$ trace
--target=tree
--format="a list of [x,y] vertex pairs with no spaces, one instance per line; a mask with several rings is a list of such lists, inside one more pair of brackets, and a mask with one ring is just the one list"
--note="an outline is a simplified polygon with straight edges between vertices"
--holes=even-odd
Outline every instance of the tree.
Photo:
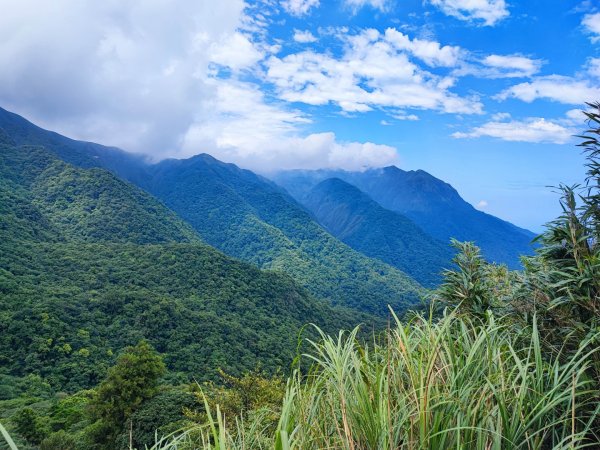
[[130,427],[130,418],[143,402],[156,394],[160,378],[165,374],[165,366],[161,358],[147,341],[141,341],[137,346],[126,348],[117,361],[115,366],[109,369],[107,376],[99,386],[91,405],[92,416],[100,423],[95,430],[95,441],[100,444],[100,448],[115,449],[117,436],[126,428]]
[[490,272],[490,265],[484,260],[478,247],[472,242],[460,242],[452,239],[452,246],[459,251],[453,260],[457,268],[444,271],[444,282],[437,291],[437,295],[442,302],[451,306],[456,307],[459,312],[479,317],[484,317],[487,311],[493,308],[494,304],[491,287],[488,282],[488,276]]
[[48,423],[31,408],[23,408],[16,413],[11,419],[15,426],[16,431],[30,443],[36,445],[42,441],[49,432]]

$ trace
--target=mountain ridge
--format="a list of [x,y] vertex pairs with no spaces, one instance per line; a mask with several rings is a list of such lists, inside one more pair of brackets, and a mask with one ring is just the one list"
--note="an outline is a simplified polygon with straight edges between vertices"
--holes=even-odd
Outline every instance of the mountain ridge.
[[409,218],[433,238],[449,243],[451,238],[466,241],[475,241],[482,249],[484,256],[494,262],[507,264],[512,269],[520,269],[520,256],[532,254],[533,248],[531,242],[536,234],[508,222],[478,210],[461,198],[459,193],[449,184],[422,170],[405,171],[395,166],[388,166],[384,168],[369,169],[363,172],[352,172],[340,170],[305,170],[283,171],[273,175],[272,179],[290,192],[298,201],[302,202],[306,193],[324,179],[336,177],[357,187],[384,208],[401,214]]
[[450,266],[453,253],[447,245],[430,237],[408,218],[398,213],[385,209],[356,187],[338,178],[328,178],[313,187],[305,197],[303,202],[315,216],[319,222],[335,236],[353,248],[368,256],[376,258],[394,266],[407,273],[425,286],[434,287],[440,282],[442,270]]

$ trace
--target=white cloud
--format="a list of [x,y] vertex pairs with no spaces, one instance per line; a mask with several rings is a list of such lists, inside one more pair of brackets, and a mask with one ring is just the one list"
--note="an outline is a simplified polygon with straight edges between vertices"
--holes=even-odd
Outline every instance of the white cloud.
[[407,113],[403,111],[398,111],[400,112],[391,113],[392,117],[398,120],[407,121],[418,121],[419,117],[417,115],[413,114],[407,114]]
[[381,11],[385,11],[387,8],[388,0],[343,0],[346,5],[351,8],[355,12],[365,6],[369,6],[375,9],[379,9]]
[[317,38],[308,30],[300,31],[302,30],[295,30],[294,33],[293,37],[294,41],[301,43],[312,43],[317,41]]
[[485,200],[481,200],[477,203],[476,208],[479,209],[483,209],[487,208],[488,204],[489,203]]
[[286,11],[292,15],[296,16],[300,16],[307,15],[311,9],[319,7],[320,0],[286,0],[281,3],[283,7]]
[[369,167],[380,167],[398,162],[397,150],[393,147],[366,142],[339,142],[334,133],[326,132],[304,136],[299,132],[302,126],[310,122],[309,118],[297,111],[291,111],[280,105],[267,104],[261,91],[254,84],[219,80],[212,80],[213,86],[216,93],[215,99],[208,107],[202,120],[193,125],[183,139],[182,151],[177,156],[184,157],[203,152],[207,152],[224,161],[231,162],[263,173],[280,169],[304,168],[311,169],[327,167],[351,170],[362,170]]
[[[245,3],[241,0],[224,0],[217,2],[201,2],[189,0],[134,2],[82,2],[78,0],[59,0],[41,3],[31,0],[3,5],[8,0],[0,0],[0,67],[0,104],[62,134],[150,154],[155,159],[167,157],[187,157],[201,152],[260,171],[288,168],[341,167],[353,170],[397,163],[397,151],[392,147],[366,142],[340,142],[333,133],[306,134],[311,118],[283,104],[267,100],[257,84],[239,82],[239,74],[246,70],[260,71],[260,59],[277,51],[277,47],[260,41],[260,26],[266,19],[245,17]],[[223,67],[230,68],[231,76],[225,79],[214,76]],[[22,23],[28,23],[27,33],[23,31]],[[255,34],[247,32],[249,23]]]
[[453,78],[434,75],[421,69],[409,59],[407,52],[417,53],[422,58],[427,57],[431,63],[451,63],[454,51],[438,45],[422,46],[427,41],[412,41],[390,29],[383,35],[376,30],[369,29],[347,38],[344,53],[340,57],[311,51],[290,54],[282,58],[272,57],[267,60],[267,79],[276,85],[280,99],[292,102],[300,102],[313,105],[337,104],[344,112],[365,112],[375,107],[386,108],[409,108],[430,109],[450,113],[472,114],[481,112],[482,106],[478,99],[461,97],[449,91],[454,82]]
[[484,26],[492,26],[510,15],[504,0],[429,0],[430,3],[439,8],[446,14],[457,18],[461,20],[470,21],[482,21]]
[[589,14],[585,15],[582,21],[582,24],[586,29],[592,36],[590,38],[593,42],[597,42],[600,38],[600,13],[593,14]]
[[[158,155],[165,155],[178,150],[182,136],[196,119],[198,109],[211,100],[214,94],[207,80],[212,59],[241,68],[259,57],[239,30],[243,23],[244,5],[243,0],[225,0],[217,2],[200,2],[185,0],[140,2],[59,0],[49,2],[0,0],[0,104],[45,126],[67,135]],[[239,55],[240,44],[251,57],[235,62],[232,55]]]
[[587,71],[590,75],[599,79],[600,79],[600,58],[590,58],[587,63],[587,68],[586,66]]
[[587,121],[587,117],[584,114],[582,109],[571,109],[573,110],[569,110],[566,114],[566,119],[567,123],[574,124],[583,124],[586,119]]
[[238,70],[250,67],[254,65],[264,57],[264,53],[257,49],[253,43],[246,36],[237,31],[226,36],[218,42],[212,43],[208,50],[210,61],[230,68],[234,70]]
[[411,40],[408,36],[400,32],[393,28],[388,28],[385,32],[384,40],[393,45],[395,49],[409,52],[416,57],[422,60],[427,64],[434,67],[440,66],[447,67],[453,67],[458,63],[461,53],[461,48],[454,46],[442,46],[438,42],[426,40],[421,40],[416,38]]
[[501,139],[507,141],[522,142],[563,144],[569,142],[574,132],[572,129],[565,125],[565,120],[549,120],[542,118],[528,118],[522,121],[514,120],[504,121],[496,114],[496,118],[468,132],[456,132],[451,135],[455,138],[468,138],[491,137]]
[[537,99],[545,99],[567,104],[582,104],[588,101],[593,101],[600,98],[600,87],[596,85],[592,85],[588,80],[556,75],[536,78],[532,81],[515,85],[503,91],[495,97],[500,100],[511,98],[515,98],[529,103]]
[[482,62],[485,66],[498,69],[497,77],[530,77],[539,71],[543,61],[541,61],[518,55],[499,55],[493,54],[484,58]]

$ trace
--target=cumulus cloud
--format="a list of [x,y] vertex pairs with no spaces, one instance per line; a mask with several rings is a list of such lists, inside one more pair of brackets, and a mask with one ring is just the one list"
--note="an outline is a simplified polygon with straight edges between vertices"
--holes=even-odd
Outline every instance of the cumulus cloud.
[[600,79],[600,58],[590,58],[588,61],[587,66],[586,68],[588,73],[592,76],[597,78]]
[[502,120],[510,117],[497,115],[492,120],[468,132],[456,132],[451,135],[455,138],[470,138],[489,137],[501,139],[507,141],[541,143],[566,144],[570,140],[574,132],[568,125],[571,121],[563,119],[555,120],[550,120],[542,118],[529,118],[522,120]]
[[567,104],[581,104],[594,99],[600,98],[600,87],[592,84],[589,80],[557,75],[536,78],[532,81],[519,84],[512,86],[498,94],[496,98],[500,100],[504,100],[510,98],[515,98],[529,103],[539,99],[545,99]]
[[241,33],[236,31],[223,37],[220,41],[214,42],[209,46],[208,53],[211,62],[228,67],[234,70],[238,70],[248,68],[254,65],[264,57],[264,53],[253,44],[248,37]]
[[281,3],[283,7],[286,11],[292,15],[297,16],[301,16],[309,14],[310,10],[319,6],[321,0],[286,0]]
[[212,80],[213,86],[216,93],[215,99],[206,109],[211,112],[204,119],[191,127],[184,138],[181,152],[178,156],[191,156],[202,151],[207,152],[222,160],[235,163],[260,172],[266,172],[281,169],[303,168],[307,169],[324,168],[343,168],[349,170],[362,170],[369,167],[377,167],[397,163],[397,151],[393,147],[366,142],[339,142],[334,133],[329,132],[303,135],[298,130],[302,125],[310,123],[310,119],[300,112],[287,109],[280,105],[266,103],[262,92],[254,84],[221,80]]
[[384,40],[392,45],[396,50],[407,51],[430,66],[436,67],[440,66],[445,67],[452,67],[457,65],[462,51],[458,46],[442,46],[439,42],[427,40],[423,40],[415,38],[411,40],[408,36],[393,28],[389,28],[385,31]]
[[482,106],[478,99],[462,97],[450,91],[455,79],[451,77],[438,76],[423,70],[409,59],[412,54],[435,65],[452,64],[456,57],[454,48],[424,41],[412,40],[390,28],[383,34],[373,29],[367,29],[358,34],[346,37],[345,50],[339,57],[329,54],[306,51],[290,54],[282,58],[273,56],[266,61],[267,79],[276,86],[280,98],[292,102],[300,102],[313,105],[337,104],[344,112],[366,112],[374,107],[387,108],[411,108],[430,109],[450,113],[472,114],[481,112]]
[[484,209],[488,207],[488,202],[485,200],[481,200],[477,203],[476,208],[479,209]]
[[300,31],[302,30],[295,30],[294,33],[293,37],[294,41],[298,42],[299,43],[312,43],[317,41],[317,38],[308,30]]
[[59,0],[41,3],[34,0],[25,0],[18,2],[0,1],[0,68],[0,104],[46,126],[68,135],[155,154],[169,154],[177,149],[190,124],[194,122],[199,107],[209,101],[214,94],[207,81],[210,66],[215,63],[227,65],[238,71],[261,56],[239,29],[242,25],[244,3],[240,0],[226,0],[218,2],[195,2],[184,0],[169,2],[99,2],[72,0]]
[[597,42],[600,38],[600,13],[596,13],[594,14],[589,14],[585,15],[582,21],[582,24],[591,36],[590,35],[591,42]]
[[430,3],[439,8],[446,14],[457,18],[461,20],[477,22],[487,26],[492,26],[510,15],[504,0],[429,0]]
[[[333,133],[308,134],[305,130],[311,118],[283,103],[267,99],[258,84],[241,81],[245,74],[260,75],[260,61],[278,49],[261,40],[265,17],[247,17],[246,4],[241,0],[210,2],[176,0],[169,2],[56,0],[50,3],[24,0],[1,9],[0,24],[0,105],[26,116],[46,127],[76,138],[90,140],[149,154],[155,159],[167,157],[186,157],[203,152],[214,154],[218,158],[260,171],[288,168],[340,167],[354,170],[397,162],[396,148],[367,142],[340,142]],[[286,6],[299,15],[318,5],[318,1],[287,1]],[[29,25],[24,33],[22,23]]]

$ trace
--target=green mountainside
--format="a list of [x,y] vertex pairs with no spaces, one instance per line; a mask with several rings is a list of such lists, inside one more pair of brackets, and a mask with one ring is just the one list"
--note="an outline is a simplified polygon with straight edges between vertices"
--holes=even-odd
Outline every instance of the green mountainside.
[[422,289],[419,284],[400,271],[388,265],[360,254],[335,238],[314,221],[310,214],[283,190],[260,176],[231,164],[226,164],[204,154],[185,160],[166,160],[152,167],[147,189],[194,227],[204,241],[233,256],[258,265],[263,268],[275,269],[287,273],[316,296],[338,304],[384,316],[388,315],[388,305],[401,312],[418,302]]
[[193,227],[203,241],[232,256],[257,265],[261,268],[285,272],[317,298],[325,299],[334,304],[347,306],[387,317],[389,304],[399,311],[403,311],[419,302],[423,289],[418,283],[396,268],[365,256],[344,244],[324,230],[307,211],[283,190],[265,178],[231,164],[225,164],[207,155],[201,155],[185,160],[169,160],[153,165],[148,163],[141,157],[129,154],[121,150],[87,142],[76,141],[39,128],[18,115],[0,109],[0,127],[18,144],[42,145],[63,160],[80,167],[102,167],[150,192]]
[[440,283],[442,270],[450,266],[453,253],[449,246],[432,238],[420,229],[414,222],[400,214],[386,209],[382,207],[357,188],[337,178],[323,180],[305,196],[303,202],[322,225],[336,237],[356,250],[368,256],[379,259],[400,269],[424,285],[432,287]]
[[120,350],[145,338],[162,354],[172,373],[201,380],[215,378],[220,367],[237,374],[260,365],[269,372],[288,367],[295,354],[299,330],[307,323],[314,322],[332,331],[363,321],[372,321],[371,317],[331,306],[312,297],[283,274],[262,271],[248,264],[234,260],[200,241],[195,232],[172,212],[148,194],[104,170],[76,168],[57,159],[55,155],[39,147],[15,146],[4,135],[0,147],[0,397],[10,396],[18,378],[36,374],[56,388],[72,391],[97,384]]

